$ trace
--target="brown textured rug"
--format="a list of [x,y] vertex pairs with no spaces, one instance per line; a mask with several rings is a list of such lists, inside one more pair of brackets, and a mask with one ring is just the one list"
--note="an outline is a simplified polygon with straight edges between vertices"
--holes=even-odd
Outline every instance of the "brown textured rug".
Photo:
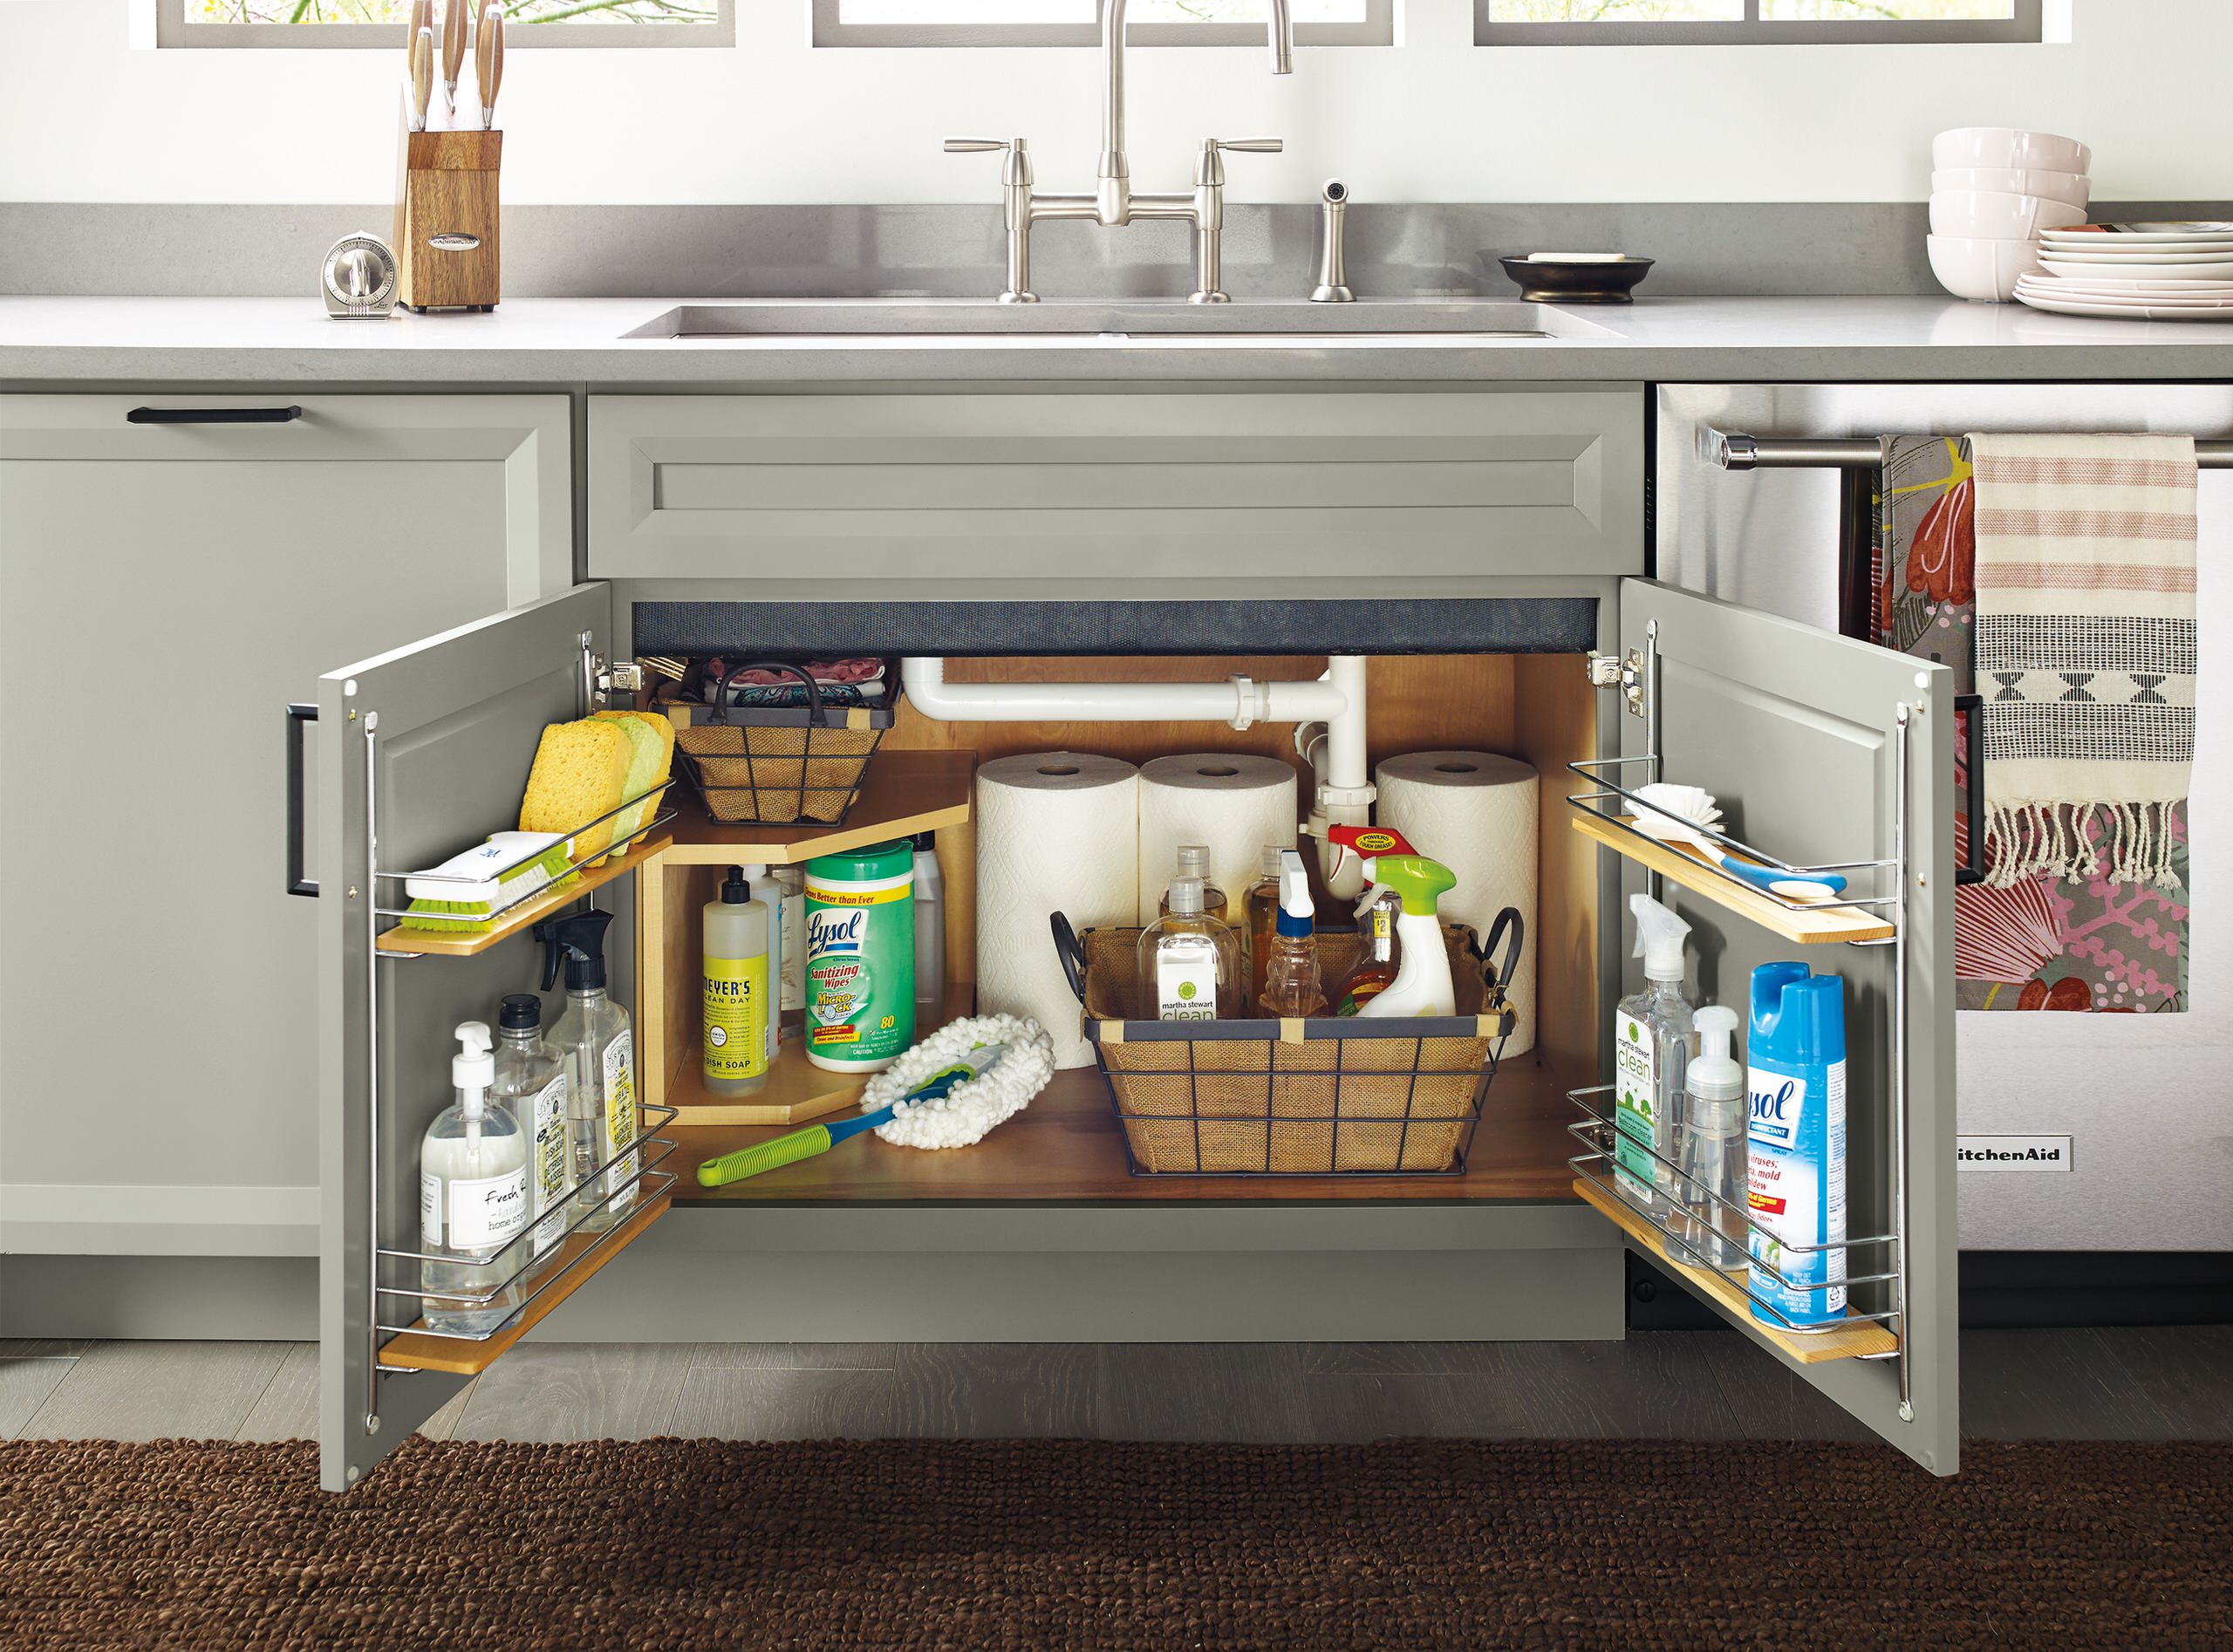
[[2031,1645],[2221,1649],[2233,1642],[2233,1444],[1968,1444],[1961,1477],[1936,1482],[1883,1447],[1791,1444],[1405,1442],[1360,1447],[1235,1447],[1077,1443],[841,1442],[764,1445],[706,1441],[538,1446],[412,1441],[347,1496],[320,1493],[309,1444],[31,1443],[0,1444],[0,1648],[361,1649],[1037,1648],[1938,1647]]

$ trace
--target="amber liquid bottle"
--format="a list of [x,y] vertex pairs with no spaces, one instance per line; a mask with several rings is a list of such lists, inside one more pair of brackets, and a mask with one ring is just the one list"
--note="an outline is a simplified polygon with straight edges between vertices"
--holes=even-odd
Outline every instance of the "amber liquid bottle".
[[1263,990],[1265,967],[1271,955],[1280,900],[1280,844],[1265,845],[1261,877],[1244,892],[1241,931],[1247,954],[1246,1002],[1253,1008]]
[[1401,898],[1392,891],[1384,891],[1371,905],[1360,922],[1369,942],[1362,961],[1335,993],[1336,1015],[1356,1015],[1363,1004],[1392,984],[1398,973],[1399,963],[1395,921]]

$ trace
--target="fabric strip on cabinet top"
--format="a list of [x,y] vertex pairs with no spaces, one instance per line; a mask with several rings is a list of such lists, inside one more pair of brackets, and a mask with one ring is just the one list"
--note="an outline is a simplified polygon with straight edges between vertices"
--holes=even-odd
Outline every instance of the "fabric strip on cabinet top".
[[[1874,640],[1955,668],[1963,691],[1984,682],[1988,805],[2009,809],[1984,843],[1989,883],[1957,891],[1956,973],[1959,1006],[1970,1009],[2161,1013],[2185,1009],[2189,918],[2186,774],[2191,753],[2194,662],[2192,452],[2121,452],[2102,445],[2175,439],[2066,437],[1985,439],[1993,480],[1981,478],[1976,437],[1887,437],[1876,509]],[[1979,488],[1989,495],[1985,558],[1980,566]],[[2010,452],[2008,442],[2054,444],[2055,452]],[[1973,823],[1957,816],[1958,854]],[[2050,751],[2042,768],[2025,752]]]

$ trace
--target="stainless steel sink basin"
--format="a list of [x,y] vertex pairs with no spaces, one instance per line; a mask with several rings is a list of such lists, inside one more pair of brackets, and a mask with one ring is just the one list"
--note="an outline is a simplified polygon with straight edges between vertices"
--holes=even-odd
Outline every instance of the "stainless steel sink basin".
[[1611,330],[1550,306],[1522,302],[1455,300],[1363,302],[1331,305],[1297,301],[1243,301],[1208,306],[1169,300],[1057,301],[1016,306],[971,299],[860,299],[857,300],[786,300],[685,304],[668,309],[623,336],[629,339],[752,340],[839,338],[863,342],[929,345],[1007,338],[1082,345],[1128,343],[1331,346],[1465,345],[1619,336]]

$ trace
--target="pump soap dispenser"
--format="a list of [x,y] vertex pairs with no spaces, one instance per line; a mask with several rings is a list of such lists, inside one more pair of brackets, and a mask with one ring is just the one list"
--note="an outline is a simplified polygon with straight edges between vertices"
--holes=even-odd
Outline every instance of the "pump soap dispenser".
[[506,1109],[488,1104],[495,1068],[488,1025],[470,1021],[455,1028],[461,1048],[452,1060],[454,1102],[437,1116],[423,1137],[420,1164],[421,1248],[426,1254],[451,1259],[422,1262],[423,1310],[428,1328],[446,1334],[482,1335],[498,1328],[520,1306],[518,1268],[483,1267],[526,1226],[529,1215],[525,1138]]
[[1750,1257],[1745,1208],[1746,1135],[1745,1072],[1731,1053],[1739,1018],[1734,1008],[1713,1004],[1697,1010],[1694,1021],[1700,1050],[1686,1068],[1687,1112],[1679,1161],[1683,1175],[1680,1188],[1683,1213],[1674,1232],[1691,1254],[1676,1258],[1726,1273],[1748,1265]]

